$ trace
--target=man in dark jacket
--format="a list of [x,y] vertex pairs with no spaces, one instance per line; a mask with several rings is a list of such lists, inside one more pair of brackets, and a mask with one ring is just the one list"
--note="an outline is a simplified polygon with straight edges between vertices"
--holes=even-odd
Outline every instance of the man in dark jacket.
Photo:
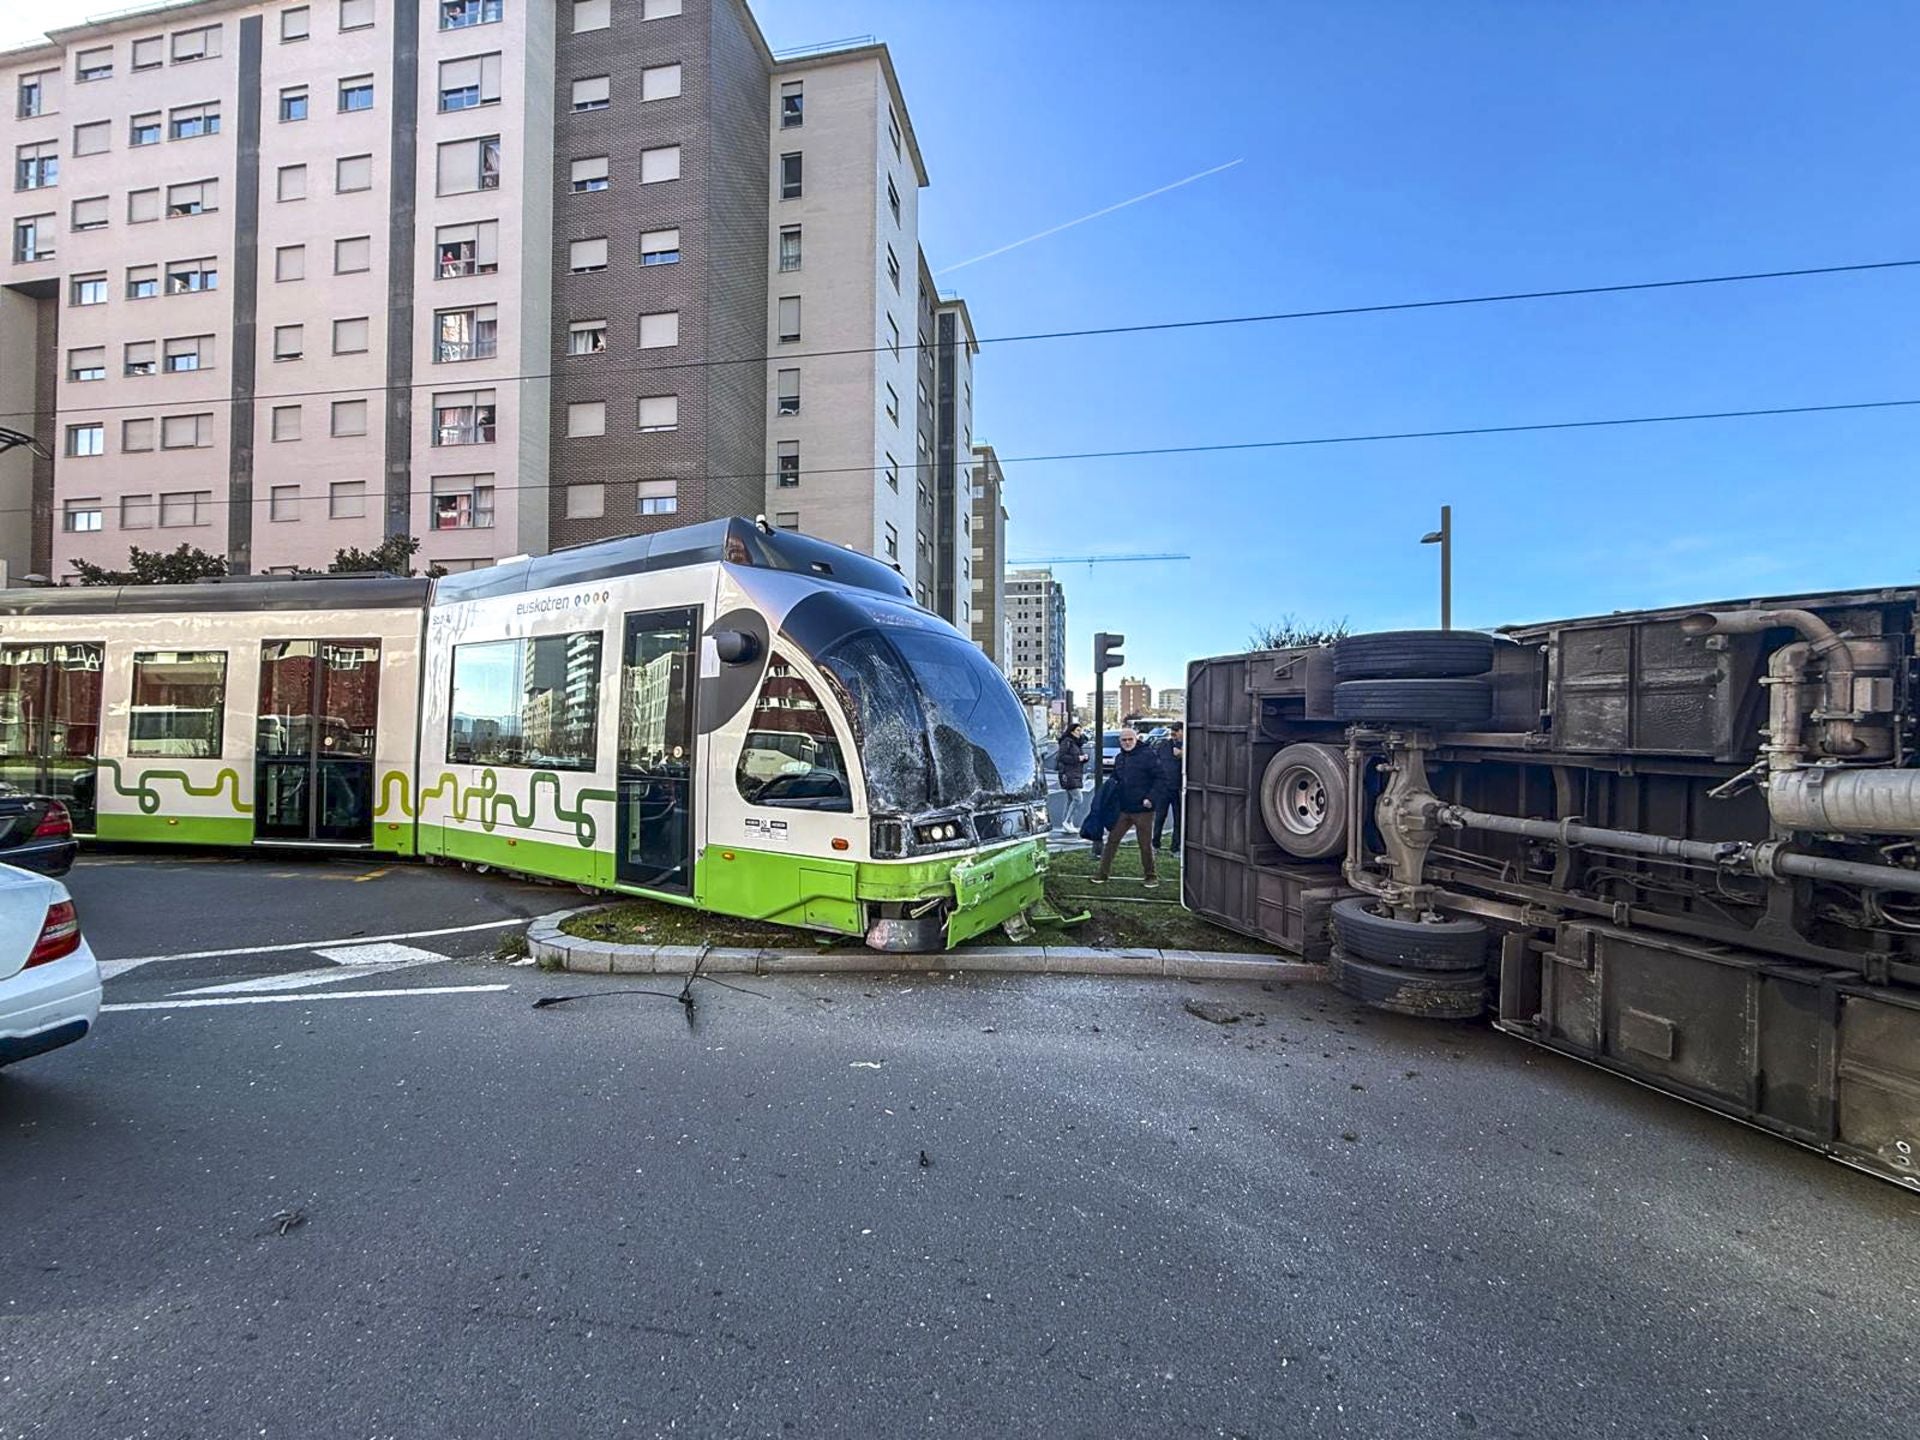
[[1060,830],[1070,834],[1078,831],[1087,818],[1091,800],[1090,792],[1086,785],[1089,745],[1082,727],[1074,721],[1060,737],[1055,764],[1061,788],[1069,800]]
[[1140,743],[1137,732],[1129,726],[1119,731],[1120,750],[1107,785],[1115,791],[1116,818],[1107,836],[1094,883],[1106,884],[1121,844],[1130,829],[1136,834],[1146,888],[1158,886],[1155,857],[1151,841],[1151,824],[1163,783],[1163,770],[1155,752]]
[[1153,845],[1156,850],[1162,848],[1162,834],[1171,829],[1171,847],[1177,853],[1180,846],[1180,817],[1184,783],[1184,727],[1182,722],[1174,720],[1169,727],[1169,735],[1155,746],[1162,773],[1161,803],[1156,807],[1153,824]]

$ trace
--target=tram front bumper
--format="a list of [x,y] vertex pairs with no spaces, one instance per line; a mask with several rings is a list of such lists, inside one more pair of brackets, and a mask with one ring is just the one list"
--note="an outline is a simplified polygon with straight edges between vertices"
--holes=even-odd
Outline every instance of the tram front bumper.
[[1015,842],[952,862],[941,875],[917,891],[926,906],[924,914],[913,914],[914,906],[908,900],[906,915],[874,919],[865,938],[869,947],[891,951],[923,952],[950,949],[987,932],[1038,903],[1043,897],[1047,853],[1044,837]]

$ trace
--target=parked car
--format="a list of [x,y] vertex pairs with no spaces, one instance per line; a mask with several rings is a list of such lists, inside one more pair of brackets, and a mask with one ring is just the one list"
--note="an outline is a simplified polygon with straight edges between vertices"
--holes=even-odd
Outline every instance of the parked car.
[[73,824],[66,804],[61,800],[0,784],[0,864],[12,865],[50,876],[63,876],[73,867],[77,853]]
[[85,1036],[96,1022],[103,996],[99,965],[83,936],[73,899],[61,881],[12,866],[0,865],[0,1067],[64,1046]]

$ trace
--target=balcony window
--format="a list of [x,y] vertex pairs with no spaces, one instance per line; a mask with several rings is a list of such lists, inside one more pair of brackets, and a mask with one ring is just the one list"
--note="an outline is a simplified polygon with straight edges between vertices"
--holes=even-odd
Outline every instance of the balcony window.
[[568,355],[578,356],[604,353],[607,347],[607,326],[604,318],[571,322],[569,328]]
[[134,148],[161,143],[163,136],[163,122],[161,112],[148,112],[134,115],[130,120],[129,145]]
[[438,447],[493,443],[496,438],[496,403],[493,389],[469,392],[452,392],[436,394],[433,401],[434,429],[433,444]]
[[59,160],[56,143],[48,141],[17,147],[15,189],[22,190],[45,188],[58,184]]
[[439,7],[439,29],[444,30],[460,29],[491,23],[499,23],[503,17],[503,0],[441,0]]
[[177,295],[218,289],[218,272],[216,259],[207,258],[169,263],[166,272],[166,290],[168,295]]
[[343,113],[347,113],[371,110],[374,104],[374,78],[369,75],[346,78],[342,80],[339,87],[338,110]]
[[490,529],[494,523],[494,487],[492,474],[437,476],[432,478],[433,529],[437,530]]
[[498,104],[501,98],[501,54],[494,54],[442,61],[439,68],[439,110],[444,113]]
[[498,269],[498,222],[492,220],[467,224],[442,226],[436,230],[436,264],[439,279],[496,273]]
[[220,133],[220,107],[216,102],[175,108],[169,112],[169,139],[180,140]]
[[435,312],[435,363],[452,363],[494,357],[497,352],[498,329],[497,306],[492,304]]
[[680,231],[676,228],[671,229],[643,232],[640,242],[640,258],[643,266],[678,264],[680,257]]

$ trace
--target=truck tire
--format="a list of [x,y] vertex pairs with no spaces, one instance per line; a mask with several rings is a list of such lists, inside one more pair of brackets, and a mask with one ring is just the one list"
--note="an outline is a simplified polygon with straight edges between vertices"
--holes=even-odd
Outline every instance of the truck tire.
[[1407,920],[1374,912],[1372,897],[1348,897],[1334,902],[1331,915],[1336,947],[1354,959],[1420,972],[1482,971],[1485,963],[1488,931],[1482,923],[1469,919]]
[[1369,1006],[1417,1018],[1465,1020],[1479,1018],[1485,1007],[1485,979],[1481,973],[1460,971],[1439,974],[1399,969],[1353,958],[1336,947],[1331,953],[1329,965],[1335,987],[1344,994]]
[[1337,719],[1353,721],[1380,721],[1458,729],[1482,728],[1492,720],[1492,690],[1484,679],[1448,678],[1444,679],[1376,679],[1343,681],[1334,687],[1334,712]]
[[1495,637],[1476,631],[1405,630],[1355,635],[1341,638],[1332,645],[1333,670],[1338,680],[1405,678],[1445,678],[1482,676],[1494,663]]
[[1302,859],[1320,859],[1345,853],[1347,839],[1349,790],[1345,754],[1336,746],[1304,742],[1287,746],[1270,759],[1260,783],[1261,813],[1273,841],[1290,854]]

